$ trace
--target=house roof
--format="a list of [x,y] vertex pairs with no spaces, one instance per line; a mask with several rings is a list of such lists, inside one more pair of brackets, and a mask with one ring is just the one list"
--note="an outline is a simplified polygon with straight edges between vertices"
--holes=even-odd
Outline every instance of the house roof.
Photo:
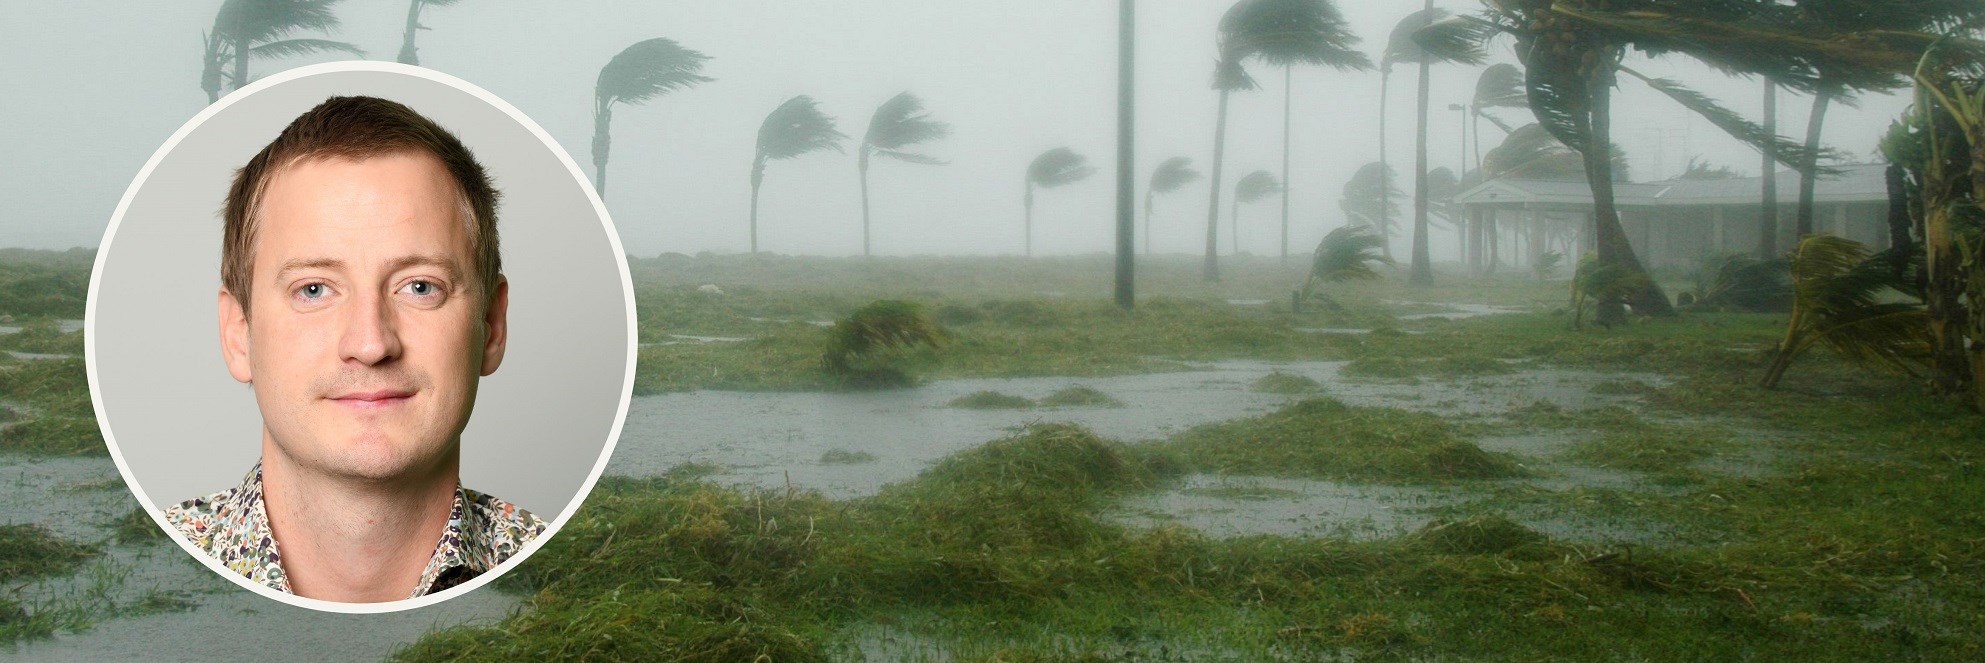
[[[1762,181],[1757,177],[1714,180],[1674,180],[1646,183],[1615,183],[1616,204],[1625,207],[1689,206],[1694,205],[1756,205],[1761,197]],[[1534,204],[1590,206],[1591,193],[1586,180],[1538,180],[1512,179],[1490,180],[1467,190],[1456,196],[1457,204]],[[1881,203],[1887,200],[1884,164],[1851,164],[1837,167],[1840,173],[1820,176],[1815,187],[1815,201],[1821,203]],[[1799,177],[1796,171],[1776,172],[1778,200],[1784,205],[1797,204]]]

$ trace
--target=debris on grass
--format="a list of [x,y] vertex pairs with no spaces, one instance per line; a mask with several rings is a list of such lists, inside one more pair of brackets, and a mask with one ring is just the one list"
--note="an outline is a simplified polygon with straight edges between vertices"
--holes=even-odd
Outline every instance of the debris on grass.
[[1323,391],[1322,383],[1306,376],[1282,372],[1277,370],[1255,381],[1251,386],[1252,391],[1263,393],[1282,394],[1309,394]]
[[970,409],[1022,409],[1034,407],[1036,403],[1030,399],[989,390],[984,390],[954,399],[948,403],[946,407]]
[[1039,405],[1049,407],[1099,407],[1120,408],[1126,405],[1123,401],[1091,387],[1076,385],[1057,390],[1039,401]]
[[862,464],[875,462],[877,458],[873,454],[862,451],[852,451],[836,448],[825,451],[820,459],[821,464]]
[[95,547],[63,539],[40,524],[0,525],[0,583],[45,577],[69,573],[101,553]]

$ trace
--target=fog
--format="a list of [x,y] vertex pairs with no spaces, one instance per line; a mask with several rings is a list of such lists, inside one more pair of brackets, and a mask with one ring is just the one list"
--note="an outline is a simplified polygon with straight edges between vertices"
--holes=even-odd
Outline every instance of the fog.
[[[476,0],[427,10],[419,42],[421,63],[484,87],[533,116],[591,175],[592,87],[601,65],[631,43],[660,35],[711,57],[703,72],[715,81],[615,110],[608,205],[630,254],[744,252],[754,138],[764,114],[792,95],[812,95],[850,137],[843,149],[769,164],[761,197],[760,249],[787,254],[847,255],[861,252],[860,205],[854,154],[875,106],[902,90],[913,91],[954,134],[921,149],[951,162],[940,167],[878,161],[871,171],[874,247],[877,254],[1018,254],[1022,246],[1022,173],[1035,154],[1062,145],[1089,157],[1097,176],[1037,195],[1034,244],[1037,255],[1102,252],[1112,247],[1117,3],[1020,0],[991,3],[937,3],[913,0],[614,3]],[[162,141],[207,103],[199,86],[201,42],[220,0],[175,3],[81,2],[10,4],[10,38],[0,41],[0,81],[13,97],[0,111],[6,158],[0,165],[0,246],[51,248],[97,245],[123,190]],[[1139,198],[1151,167],[1169,156],[1187,156],[1209,171],[1216,95],[1210,88],[1214,27],[1229,1],[1140,2],[1136,73]],[[1336,205],[1345,179],[1378,155],[1379,73],[1300,68],[1293,72],[1292,251],[1303,252],[1344,220]],[[1672,177],[1694,156],[1755,175],[1758,154],[1634,80],[1624,80],[1615,99],[1615,132],[1638,182]],[[1280,170],[1282,73],[1253,62],[1261,89],[1232,97],[1220,240],[1227,253],[1226,208],[1233,181],[1255,169]],[[1434,66],[1429,152],[1432,167],[1462,165],[1461,114],[1447,105],[1467,102],[1480,68]],[[348,0],[335,7],[344,25],[332,38],[353,42],[375,59],[392,60],[399,51],[405,0]],[[1880,131],[1907,105],[1906,95],[1869,97],[1829,115],[1824,141],[1859,161],[1870,160]],[[1161,254],[1203,251],[1207,185],[1202,181],[1159,199],[1151,240]],[[1755,119],[1761,86],[1678,58],[1651,61],[1634,54],[1628,61],[1649,74],[1677,77]],[[1409,179],[1413,168],[1415,67],[1394,71],[1387,128],[1389,160]],[[1417,0],[1338,2],[1375,60],[1393,23],[1420,6]],[[1279,205],[1272,198],[1242,209],[1240,250],[1261,254],[1278,251]],[[1781,133],[1803,137],[1808,98],[1781,93]],[[256,77],[327,58],[254,61]],[[1454,260],[1452,234],[1435,231],[1434,260]],[[1500,111],[1513,125],[1530,122],[1527,111]],[[1502,134],[1483,122],[1484,151]],[[1505,40],[1495,50],[1496,61],[1514,61]],[[1471,12],[1478,4],[1449,1],[1438,6]]]

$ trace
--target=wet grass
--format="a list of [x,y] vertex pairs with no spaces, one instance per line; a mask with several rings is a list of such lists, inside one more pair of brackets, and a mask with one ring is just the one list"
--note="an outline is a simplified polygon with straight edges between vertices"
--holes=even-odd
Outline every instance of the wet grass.
[[135,544],[166,540],[170,538],[144,508],[134,507],[123,515],[109,522],[106,526],[110,531],[113,540],[120,544]]
[[1028,398],[988,390],[977,392],[953,399],[946,407],[969,409],[1022,409],[1034,407],[1036,402]]
[[1388,408],[1350,406],[1328,397],[1301,401],[1264,416],[1195,427],[1161,445],[1194,470],[1210,473],[1389,482],[1395,483],[1522,476],[1526,472],[1507,455],[1490,453],[1460,438],[1453,426],[1439,416]]
[[850,451],[843,449],[829,449],[823,453],[820,462],[824,464],[863,464],[876,462],[877,457],[871,453],[859,451]]
[[1119,408],[1127,406],[1124,402],[1099,390],[1086,386],[1076,385],[1057,390],[1039,401],[1039,405],[1047,407],[1094,407]]
[[100,553],[95,547],[64,539],[42,526],[33,524],[0,525],[0,555],[0,583],[12,583],[70,573]]
[[1323,391],[1322,383],[1306,376],[1285,373],[1278,370],[1272,372],[1253,383],[1250,388],[1255,392],[1291,395],[1317,393]]
[[0,399],[18,404],[17,420],[0,427],[0,452],[15,452],[40,455],[105,455],[107,449],[96,423],[91,405],[83,359],[77,358],[27,361],[0,368]]

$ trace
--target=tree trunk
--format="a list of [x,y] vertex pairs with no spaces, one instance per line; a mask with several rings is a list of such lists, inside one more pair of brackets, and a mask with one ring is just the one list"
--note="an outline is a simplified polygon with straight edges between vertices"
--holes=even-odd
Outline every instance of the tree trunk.
[[[1778,257],[1777,238],[1778,233],[1776,172],[1777,166],[1777,156],[1774,142],[1767,142],[1762,149],[1761,182],[1761,203],[1759,221],[1760,237],[1757,257],[1761,260],[1770,260]],[[1775,137],[1777,133],[1777,84],[1766,77],[1763,101],[1763,128],[1767,134]]]
[[1238,191],[1235,198],[1230,204],[1230,238],[1231,242],[1230,249],[1234,254],[1238,256],[1240,249],[1238,239],[1238,210],[1240,202],[1238,197]]
[[860,185],[862,212],[863,257],[871,257],[870,206],[869,188],[867,178],[870,162],[870,149],[868,145],[864,144],[858,156],[858,166]]
[[749,216],[750,252],[755,255],[758,251],[757,232],[757,223],[759,194],[765,165],[762,159],[754,162],[751,177],[751,200]]
[[1145,215],[1144,232],[1144,237],[1145,253],[1148,257],[1151,253],[1151,220],[1155,191],[1148,191],[1145,198],[1144,211]]
[[1904,170],[1900,164],[1890,164],[1885,171],[1885,184],[1888,197],[1887,222],[1889,232],[1892,275],[1899,281],[1905,277],[1910,255],[1914,252],[1912,234],[1912,221]]
[[1229,97],[1230,91],[1222,89],[1220,94],[1216,125],[1213,160],[1209,177],[1211,181],[1207,219],[1206,243],[1203,267],[1203,281],[1216,282],[1220,280],[1217,249],[1217,225]]
[[1488,243],[1487,249],[1488,255],[1488,261],[1483,274],[1492,274],[1498,269],[1500,260],[1499,250],[1500,248],[1498,223],[1500,210],[1491,207],[1484,232]]
[[416,42],[417,32],[420,28],[419,20],[425,0],[410,0],[403,38],[403,44],[398,56],[398,62],[411,65],[418,65]]
[[1030,178],[1025,184],[1024,207],[1024,256],[1031,257],[1031,226],[1032,210],[1034,203],[1034,185]]
[[597,193],[604,200],[605,184],[610,147],[610,126],[612,114],[611,105],[603,105],[596,110],[595,121],[595,130],[592,143],[593,161],[595,168],[595,184]]
[[1292,74],[1293,65],[1285,65],[1285,70],[1282,167],[1281,174],[1283,189],[1281,196],[1281,227],[1279,263],[1285,265],[1289,254],[1289,204],[1292,185],[1290,178],[1290,167]]
[[1480,207],[1472,207],[1469,212],[1468,229],[1469,239],[1467,243],[1467,255],[1466,260],[1470,273],[1480,275],[1482,271],[1484,254],[1483,249],[1486,220],[1485,209]]
[[1587,176],[1593,191],[1598,264],[1616,265],[1624,276],[1641,276],[1647,284],[1621,300],[1607,297],[1597,302],[1595,321],[1604,327],[1625,322],[1625,306],[1631,306],[1637,314],[1655,316],[1672,316],[1674,311],[1661,289],[1639,262],[1621,224],[1615,202],[1610,139],[1610,94],[1614,83],[1613,66],[1617,53],[1601,54],[1602,63],[1588,81],[1590,98],[1587,143],[1581,150]]
[[1797,205],[1795,226],[1796,230],[1795,243],[1814,233],[1814,202],[1818,162],[1818,154],[1825,117],[1833,95],[1830,90],[1823,88],[1815,95],[1810,117],[1804,146],[1806,151],[1801,160],[1799,197]]
[[[1427,148],[1430,84],[1430,61],[1423,57],[1419,68],[1415,152],[1414,220],[1410,275],[1410,282],[1417,285],[1430,285],[1433,281],[1430,262],[1429,243],[1429,211],[1428,152]],[[1428,0],[1427,8],[1432,9],[1432,1]]]
[[1135,206],[1134,194],[1134,0],[1119,0],[1119,62],[1117,134],[1117,195],[1116,206],[1117,228],[1115,285],[1115,300],[1119,307],[1127,311],[1134,309]]
[[1379,176],[1379,202],[1375,226],[1382,240],[1382,254],[1388,261],[1393,259],[1390,247],[1389,195],[1390,191],[1389,178],[1390,169],[1387,152],[1386,121],[1391,66],[1384,63],[1381,67],[1381,89],[1379,108],[1378,134],[1380,171]]
[[246,86],[248,82],[249,43],[245,37],[237,37],[234,41],[234,85],[233,89],[238,90]]

